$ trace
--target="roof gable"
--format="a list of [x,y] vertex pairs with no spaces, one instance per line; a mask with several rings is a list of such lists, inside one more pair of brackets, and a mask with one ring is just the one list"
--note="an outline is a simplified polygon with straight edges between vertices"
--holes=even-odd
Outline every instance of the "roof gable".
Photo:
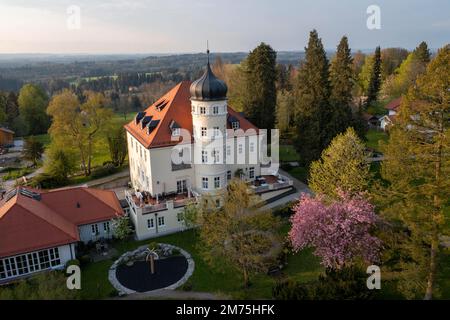
[[[149,133],[146,128],[142,128],[140,120],[137,124],[135,120],[125,125],[125,129],[146,148],[153,148],[176,145],[180,142],[177,138],[173,140],[171,126],[174,122],[179,127],[192,133],[193,129],[191,109],[190,92],[190,88],[191,82],[187,81],[183,81],[177,85],[144,111],[146,116],[152,117],[152,121],[156,120],[160,121],[157,127]],[[258,130],[258,128],[240,114],[228,106],[228,112],[229,116],[237,119],[240,124],[240,128],[244,130],[253,129]],[[227,122],[228,129],[231,129],[231,124]],[[165,104],[164,108],[160,110],[161,104]],[[145,118],[141,114],[141,119]]]

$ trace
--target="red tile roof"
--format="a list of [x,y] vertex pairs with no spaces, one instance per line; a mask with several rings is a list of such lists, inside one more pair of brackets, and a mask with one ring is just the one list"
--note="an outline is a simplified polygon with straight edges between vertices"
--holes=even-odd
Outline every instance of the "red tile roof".
[[401,97],[393,100],[385,106],[386,109],[391,110],[397,111],[397,110],[400,106],[402,99]]
[[46,248],[72,243],[79,241],[78,226],[85,224],[109,220],[123,213],[119,202],[112,191],[107,191],[84,188],[76,188],[57,191],[41,191],[26,188],[38,194],[41,199],[34,199],[23,194],[17,189],[16,194],[10,199],[4,199],[0,204],[0,257],[5,257]]
[[[187,130],[192,133],[193,129],[191,110],[190,89],[191,81],[183,81],[177,85],[144,111],[146,116],[151,116],[153,120],[160,120],[158,125],[149,135],[146,128],[142,128],[141,124],[136,124],[135,120],[125,125],[125,129],[131,134],[146,148],[153,148],[176,145],[179,141],[171,141],[172,135],[170,128],[170,124],[174,121],[182,128]],[[252,128],[258,131],[258,128],[251,123],[240,114],[228,106],[228,114],[233,116],[239,120],[241,129],[246,130]],[[164,102],[167,103],[163,109],[159,111],[156,107]],[[230,130],[231,128],[230,124],[227,123]]]

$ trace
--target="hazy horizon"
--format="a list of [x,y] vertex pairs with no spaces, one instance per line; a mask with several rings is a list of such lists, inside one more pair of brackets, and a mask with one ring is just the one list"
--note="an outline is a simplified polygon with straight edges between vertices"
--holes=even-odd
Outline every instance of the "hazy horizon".
[[[440,0],[423,1],[415,0],[348,0],[344,2],[325,0],[308,1],[290,0],[273,1],[269,0],[191,0],[108,0],[42,0],[38,2],[30,0],[2,0],[0,7],[0,28],[7,31],[0,33],[0,54],[110,55],[156,55],[200,53],[205,51],[207,39],[212,52],[248,52],[261,42],[266,42],[278,51],[304,51],[311,29],[317,29],[325,47],[330,51],[334,49],[343,35],[347,35],[353,50],[370,50],[379,45],[383,47],[403,47],[412,50],[420,41],[427,41],[430,48],[436,49],[448,43],[450,31],[450,1]],[[380,6],[381,20],[381,30],[369,30],[366,25],[368,7],[374,4]],[[72,29],[67,26],[69,20],[73,22],[74,12],[68,8],[75,5],[80,9],[79,28]]]

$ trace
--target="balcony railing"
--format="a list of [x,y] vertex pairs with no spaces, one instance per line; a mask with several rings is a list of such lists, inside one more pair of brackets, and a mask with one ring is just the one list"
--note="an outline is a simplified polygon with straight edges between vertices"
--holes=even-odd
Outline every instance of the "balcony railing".
[[[180,208],[185,206],[191,201],[198,201],[199,194],[192,190],[189,190],[188,196],[181,199],[177,199],[172,196],[169,196],[166,198],[162,196],[157,198],[157,203],[145,203],[137,193],[132,190],[125,190],[125,196],[128,203],[135,213],[146,214],[176,208]],[[151,197],[152,201],[156,201],[156,199]]]

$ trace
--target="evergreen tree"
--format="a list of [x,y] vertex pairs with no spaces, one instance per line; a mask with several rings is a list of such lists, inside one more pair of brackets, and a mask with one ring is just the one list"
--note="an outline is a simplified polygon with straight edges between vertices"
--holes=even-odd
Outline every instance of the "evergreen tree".
[[276,53],[268,44],[262,43],[250,53],[247,59],[247,68],[246,79],[248,92],[246,96],[247,100],[244,106],[244,110],[248,118],[258,127],[264,129],[270,129],[274,128],[275,122],[276,94],[276,80],[277,76],[276,65]]
[[429,62],[430,62],[431,55],[426,42],[424,41],[422,41],[419,45],[413,52],[416,58],[420,61],[426,64]]
[[369,83],[367,95],[366,106],[370,106],[371,104],[377,100],[377,96],[381,85],[381,50],[379,46],[378,46],[375,51],[374,58],[373,67],[371,71],[370,81]]
[[450,198],[450,127],[449,115],[450,107],[450,45],[440,49],[437,55],[428,65],[426,72],[417,79],[416,85],[412,87],[402,101],[399,114],[391,131],[389,142],[384,148],[385,160],[382,166],[382,176],[388,183],[386,190],[380,194],[379,200],[382,214],[393,222],[391,226],[401,224],[402,232],[396,232],[397,245],[391,248],[400,250],[395,256],[398,263],[394,268],[401,271],[400,288],[408,298],[417,298],[424,295],[426,299],[431,299],[435,293],[435,284],[438,265],[440,238],[446,227],[444,223],[446,207]]
[[353,65],[353,61],[348,43],[348,39],[345,35],[338,44],[336,55],[331,64],[330,69],[330,82],[331,86],[330,103],[332,110],[332,121],[330,122],[329,131],[332,137],[345,131],[349,126],[351,124],[352,114],[351,106],[353,98],[352,94],[354,82]]
[[325,124],[330,121],[329,102],[328,100],[330,92],[329,75],[329,65],[322,42],[318,35],[317,30],[311,31],[308,45],[305,49],[305,60],[301,63],[297,80],[296,93],[295,116],[295,121],[297,133],[296,142],[296,148],[300,152],[303,163],[307,164],[319,157],[321,152],[331,139],[328,134]]

